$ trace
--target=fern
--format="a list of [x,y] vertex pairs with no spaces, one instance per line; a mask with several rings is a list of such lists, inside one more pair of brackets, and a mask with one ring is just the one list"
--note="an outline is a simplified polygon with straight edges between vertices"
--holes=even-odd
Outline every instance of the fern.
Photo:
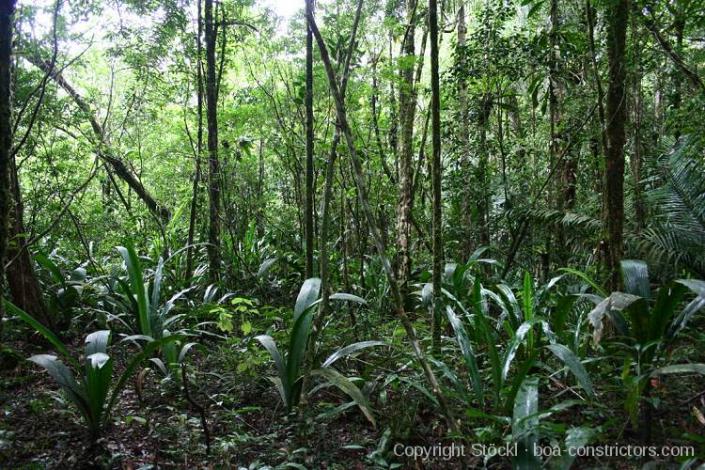
[[702,171],[703,147],[696,139],[685,137],[675,146],[673,151],[658,162],[659,172],[663,182],[646,193],[647,201],[655,213],[650,225],[644,232],[638,241],[638,248],[655,263],[668,267],[675,266],[689,270],[701,276],[705,276],[705,261],[702,256],[705,245],[705,175]]

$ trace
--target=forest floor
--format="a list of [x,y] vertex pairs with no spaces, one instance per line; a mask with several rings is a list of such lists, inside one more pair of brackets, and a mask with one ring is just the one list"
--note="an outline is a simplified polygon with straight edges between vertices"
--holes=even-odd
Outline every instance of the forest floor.
[[[207,406],[206,418],[210,436],[211,455],[207,455],[199,411],[185,398],[181,387],[171,380],[161,379],[151,370],[124,390],[114,411],[112,423],[96,445],[89,445],[79,418],[63,401],[47,374],[37,373],[30,362],[20,361],[15,369],[4,373],[0,385],[0,468],[114,468],[119,469],[158,468],[283,468],[358,469],[371,468],[419,468],[462,468],[460,459],[411,460],[393,456],[393,444],[433,446],[439,443],[445,430],[431,411],[418,406],[405,423],[398,415],[404,403],[419,403],[418,397],[390,396],[387,406],[374,403],[380,417],[375,428],[354,408],[338,412],[344,398],[330,389],[319,390],[310,400],[316,413],[286,416],[274,387],[258,372],[233,380],[236,371],[226,372],[232,359],[231,348],[212,342],[206,354],[198,353],[194,370],[200,370],[194,380],[201,387],[190,391],[193,400]],[[655,398],[661,403],[652,417],[651,446],[682,445],[681,435],[702,436],[702,427],[695,429],[688,418],[694,403],[705,404],[696,380],[659,384]],[[577,460],[574,468],[640,468],[643,459],[608,458]],[[629,432],[628,418],[608,422],[623,422],[622,428],[602,429],[602,441],[644,446],[645,441]],[[579,413],[570,409],[552,417],[555,426],[589,422],[598,428],[605,420],[604,416]],[[485,468],[511,468],[510,459],[494,459]],[[463,462],[471,468],[483,467],[482,459],[468,454]],[[44,351],[41,345],[19,345],[27,355]],[[407,434],[404,438],[391,436],[394,428]],[[678,468],[675,464],[658,468]]]

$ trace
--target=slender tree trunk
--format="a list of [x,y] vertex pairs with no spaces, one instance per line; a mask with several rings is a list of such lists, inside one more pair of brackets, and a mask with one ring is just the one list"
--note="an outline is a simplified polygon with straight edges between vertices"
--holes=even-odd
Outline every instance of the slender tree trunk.
[[[674,17],[673,26],[675,34],[675,43],[674,52],[680,57],[682,57],[684,32],[686,24],[686,18],[681,9],[680,2],[676,1],[673,4]],[[674,64],[671,76],[673,87],[673,92],[671,98],[671,106],[672,110],[676,111],[680,109],[682,101],[682,71]],[[681,134],[681,127],[679,119],[675,119],[674,138],[678,140]]]
[[265,234],[265,223],[266,205],[265,182],[264,146],[264,140],[262,137],[259,141],[258,160],[258,200],[256,220],[257,234],[258,238],[263,238]]
[[416,96],[414,90],[414,65],[415,49],[414,42],[415,30],[416,0],[407,0],[406,4],[407,12],[407,25],[402,44],[402,54],[400,58],[399,105],[400,134],[398,151],[399,195],[397,210],[397,272],[402,296],[407,306],[409,305],[409,282],[411,275],[411,232],[412,188],[413,135],[416,106]]
[[[457,52],[459,73],[458,80],[458,116],[457,120],[458,132],[458,138],[460,142],[460,165],[461,173],[467,177],[471,176],[471,165],[468,120],[468,97],[466,76],[468,72],[465,56],[466,39],[467,31],[465,15],[465,5],[461,2],[457,14]],[[470,185],[465,184],[462,189],[460,209],[461,209],[461,222],[464,228],[460,231],[462,239],[459,244],[460,252],[460,261],[465,261],[471,253],[473,245],[472,240],[472,191]]]
[[382,244],[382,239],[374,215],[370,206],[367,186],[364,176],[361,160],[357,152],[352,133],[348,123],[346,110],[339,89],[335,72],[332,66],[326,45],[316,25],[313,15],[308,15],[309,22],[320,51],[322,60],[325,68],[341,131],[344,137],[350,154],[353,171],[353,176],[357,188],[358,200],[368,224],[368,229],[388,280],[396,314],[403,326],[415,356],[420,364],[433,393],[436,397],[450,430],[456,433],[460,430],[446,399],[441,390],[440,385],[419,343],[416,333],[404,307],[404,303],[396,276],[386,253],[386,249]]
[[[305,209],[305,256],[306,260],[305,277],[308,278],[313,277],[314,269],[313,253],[314,249],[314,225],[313,221],[314,203],[314,126],[313,103],[313,37],[310,28],[307,23],[306,34],[306,62],[305,66],[306,82],[305,102],[306,122],[306,171],[305,176],[306,180]],[[307,0],[305,4],[307,15],[313,15],[313,0]]]
[[2,337],[2,329],[4,312],[3,297],[5,274],[6,249],[8,242],[8,232],[9,224],[8,220],[12,198],[10,186],[11,156],[13,141],[11,118],[12,118],[12,101],[11,94],[12,72],[12,57],[13,17],[15,9],[15,0],[10,0],[0,1],[0,341]]
[[645,227],[646,221],[646,207],[642,187],[642,164],[645,151],[642,130],[643,101],[642,78],[643,71],[642,67],[641,42],[639,31],[635,16],[633,14],[631,23],[632,27],[632,41],[634,60],[634,68],[632,74],[632,103],[633,135],[633,154],[630,159],[634,188],[634,214],[636,225],[636,232],[641,233]]
[[201,160],[203,145],[203,88],[202,65],[202,2],[199,0],[197,7],[197,35],[196,39],[197,51],[197,58],[196,62],[197,72],[196,76],[197,84],[197,116],[198,120],[196,157],[194,177],[190,210],[187,246],[187,262],[186,275],[190,280],[193,270],[193,246],[197,221],[198,203],[198,190],[201,177]]
[[387,152],[386,152],[383,144],[379,127],[378,109],[379,91],[379,86],[377,76],[377,59],[372,64],[372,95],[370,101],[371,105],[372,123],[381,163],[384,171],[392,184],[396,184],[396,175],[390,168],[387,161]]
[[221,199],[220,194],[220,168],[218,156],[217,88],[216,71],[216,59],[215,55],[217,31],[214,23],[213,0],[205,0],[205,29],[206,51],[206,110],[208,130],[208,137],[207,142],[209,157],[209,185],[209,232],[208,243],[209,275],[211,282],[217,282],[220,278],[221,263],[220,220]]
[[439,52],[438,11],[437,0],[429,0],[429,11],[428,15],[431,57],[431,87],[432,91],[431,106],[432,130],[432,225],[433,271],[432,275],[433,293],[433,309],[434,313],[432,331],[433,350],[438,353],[440,349],[442,311],[441,302],[442,296],[441,292],[443,269],[443,242],[441,186],[442,172],[441,150],[440,105]]
[[477,171],[477,180],[479,184],[479,192],[478,217],[480,245],[485,246],[490,246],[491,242],[490,227],[490,210],[491,188],[489,182],[489,150],[487,140],[487,129],[492,107],[492,97],[490,93],[486,91],[480,99],[479,126],[479,140],[480,156]]
[[[313,336],[312,344],[315,344],[315,339],[322,324],[329,312],[330,283],[329,237],[331,216],[330,211],[330,206],[333,193],[333,182],[335,174],[335,166],[337,158],[337,148],[341,139],[339,124],[336,119],[336,126],[326,167],[324,190],[321,211],[321,222],[319,246],[320,252],[320,260],[321,296],[322,300],[318,316],[314,322],[315,326]],[[345,97],[352,59],[357,41],[357,30],[359,25],[363,0],[358,0],[357,7],[349,44],[342,68],[342,77],[340,87],[341,98],[345,101]]]
[[590,0],[585,0],[585,7],[588,30],[588,41],[590,52],[591,63],[597,95],[597,104],[600,133],[600,142],[603,155],[607,155],[606,120],[604,106],[604,93],[601,79],[599,73],[594,35],[594,26],[595,22],[594,13],[594,9]]
[[[392,154],[395,167],[394,176],[395,174],[395,180],[398,179],[398,139],[399,117],[399,112],[397,98],[397,93],[394,84],[395,80],[389,80],[389,108],[390,112],[389,119],[388,146]],[[392,47],[393,39],[392,34],[390,31],[389,40],[389,62],[394,63],[393,49]]]
[[625,160],[624,155],[626,112],[626,67],[625,58],[629,8],[628,0],[613,0],[607,10],[608,27],[607,32],[607,39],[609,70],[609,84],[606,107],[607,126],[606,130],[608,146],[606,160],[605,186],[606,192],[606,222],[608,235],[607,266],[609,274],[609,286],[613,291],[620,288],[620,265],[623,249],[624,194],[623,189]]
[[[558,0],[550,0],[550,19],[551,25],[549,33],[550,52],[549,59],[549,75],[548,100],[550,120],[549,169],[558,164],[557,160],[561,152],[563,135],[562,130],[563,121],[562,110],[563,99],[565,92],[565,88],[561,78],[561,63],[559,39],[560,35],[560,15],[558,7]],[[552,251],[558,259],[565,250],[565,235],[560,224],[555,233],[555,240],[551,231],[547,232],[546,247],[542,259],[543,269],[545,273],[550,271]],[[553,186],[554,190],[549,192],[549,206],[561,211],[565,210],[565,203],[564,199],[566,187],[565,174],[568,163],[564,158],[559,165],[559,176]],[[556,241],[559,249],[552,250],[552,239]]]

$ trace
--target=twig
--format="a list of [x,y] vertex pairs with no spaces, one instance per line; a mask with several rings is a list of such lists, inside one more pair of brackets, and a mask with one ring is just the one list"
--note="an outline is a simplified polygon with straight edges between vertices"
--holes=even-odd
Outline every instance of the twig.
[[182,378],[184,394],[187,400],[199,413],[204,435],[206,446],[206,455],[210,457],[210,444],[211,440],[206,415],[206,411],[205,407],[196,402],[191,395],[189,391],[188,381],[186,371],[186,367],[183,362],[181,365]]

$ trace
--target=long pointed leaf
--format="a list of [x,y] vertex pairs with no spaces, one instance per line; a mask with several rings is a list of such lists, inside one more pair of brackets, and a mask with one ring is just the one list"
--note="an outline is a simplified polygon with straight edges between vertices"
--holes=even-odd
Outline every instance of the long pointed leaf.
[[608,296],[607,291],[600,287],[599,284],[583,272],[572,268],[561,268],[559,271],[568,273],[577,277],[581,279],[591,286],[597,294],[604,298]]
[[455,332],[460,349],[469,372],[475,393],[478,400],[481,404],[484,402],[482,381],[474,352],[471,344],[464,327],[459,319],[450,306],[446,306],[446,314],[450,324]]
[[292,327],[288,350],[286,365],[287,371],[286,375],[288,385],[290,388],[290,401],[289,406],[295,406],[298,402],[300,392],[299,381],[301,374],[301,365],[305,355],[312,324],[313,308],[309,307],[300,314]]
[[560,360],[567,366],[576,378],[581,387],[585,390],[592,399],[596,398],[595,392],[592,383],[586,370],[580,361],[570,349],[560,344],[551,344],[546,347]]
[[526,336],[533,326],[532,323],[525,322],[518,328],[510,346],[506,352],[502,368],[502,381],[506,380],[512,362],[517,352],[519,347],[523,342]]
[[111,331],[109,330],[99,330],[88,335],[85,340],[85,353],[86,357],[87,357],[95,353],[107,353],[107,347],[110,341]]
[[131,291],[136,298],[138,308],[137,317],[138,325],[141,333],[150,336],[154,336],[151,328],[149,299],[144,282],[140,261],[138,256],[132,243],[129,240],[126,247],[119,246],[117,249],[125,262],[130,282]]
[[71,355],[62,341],[50,330],[29,314],[12,303],[5,299],[4,298],[3,303],[5,308],[10,314],[15,315],[35,329],[39,333],[47,339],[56,349],[63,356],[78,368],[79,364],[77,360]]
[[320,278],[310,278],[305,280],[298,294],[294,310],[294,321],[313,304],[318,299],[320,292],[320,288],[321,282]]
[[536,432],[539,423],[538,414],[538,379],[535,377],[527,377],[522,383],[516,396],[513,409],[512,434],[518,446],[518,453],[514,458],[513,465],[515,469],[530,469],[541,468],[540,463],[534,454],[534,445],[537,441]]
[[[287,379],[286,364],[281,355],[273,338],[268,335],[260,335],[255,337],[255,340],[259,341],[265,349],[269,352],[273,359],[283,386],[287,389],[288,385],[284,383]],[[287,401],[285,397],[284,401]]]
[[46,354],[40,354],[30,357],[28,360],[44,368],[49,374],[65,392],[69,398],[77,407],[86,420],[90,422],[91,418],[91,413],[85,391],[79,384],[74,377],[72,371],[55,356]]
[[331,366],[335,362],[340,359],[355,353],[363,349],[375,346],[386,346],[387,344],[381,341],[362,341],[344,347],[340,349],[332,354],[325,360],[321,366],[321,368],[325,368]]
[[320,375],[349,396],[358,406],[365,416],[374,427],[376,424],[371,406],[358,387],[349,380],[349,379],[333,368],[318,369],[311,372],[312,375]]

